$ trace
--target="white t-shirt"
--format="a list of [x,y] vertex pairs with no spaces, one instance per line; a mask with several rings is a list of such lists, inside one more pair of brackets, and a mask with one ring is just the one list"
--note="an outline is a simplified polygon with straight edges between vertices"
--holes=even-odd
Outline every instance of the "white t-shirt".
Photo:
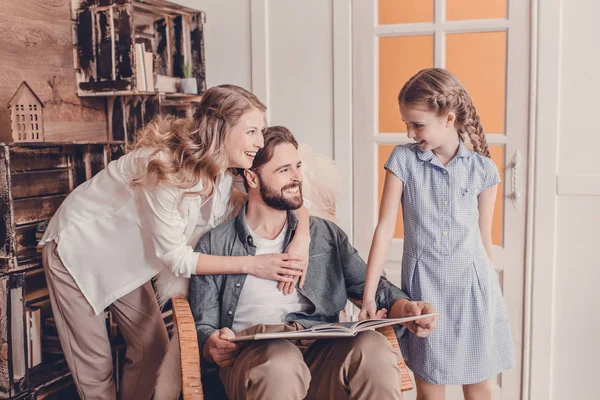
[[[278,282],[248,275],[241,292],[234,318],[232,330],[237,332],[258,324],[279,324],[284,323],[287,314],[297,312],[305,312],[310,310],[312,306],[308,299],[296,290],[291,294],[285,295],[277,289]],[[287,223],[277,238],[271,240],[260,237],[249,228],[250,233],[256,246],[256,255],[279,253],[283,252],[283,244],[287,228]]]

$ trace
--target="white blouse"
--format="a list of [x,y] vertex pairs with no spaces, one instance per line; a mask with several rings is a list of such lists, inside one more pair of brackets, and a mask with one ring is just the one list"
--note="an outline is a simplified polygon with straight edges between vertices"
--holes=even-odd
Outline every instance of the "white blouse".
[[[57,243],[57,251],[65,267],[70,273],[94,311],[99,314],[111,303],[145,283],[164,268],[169,268],[176,276],[188,277],[195,272],[199,254],[193,251],[193,247],[203,233],[215,227],[225,216],[234,180],[232,173],[226,172],[219,177],[214,195],[208,199],[195,195],[182,196],[187,192],[200,191],[201,184],[187,190],[159,185],[151,189],[131,188],[131,177],[147,165],[152,149],[140,149],[131,152],[112,162],[94,177],[76,188],[64,201],[51,220],[40,245],[52,240]],[[241,179],[235,179],[236,188],[243,190]]]

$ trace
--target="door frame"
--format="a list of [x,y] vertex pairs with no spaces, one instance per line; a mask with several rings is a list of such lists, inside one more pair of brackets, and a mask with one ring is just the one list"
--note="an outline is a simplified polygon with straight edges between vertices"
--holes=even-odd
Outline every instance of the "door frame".
[[[533,109],[531,88],[534,84],[532,75],[534,40],[533,29],[536,18],[532,13],[537,7],[538,0],[532,0],[524,6],[517,18],[464,21],[444,21],[445,9],[445,0],[434,0],[434,22],[377,26],[377,2],[354,0],[353,5],[353,91],[362,95],[353,97],[354,144],[354,199],[355,209],[372,210],[371,218],[359,219],[355,213],[354,228],[354,243],[363,257],[367,257],[370,243],[377,219],[377,178],[373,176],[372,167],[360,169],[359,165],[376,166],[378,145],[411,142],[403,133],[379,133],[377,123],[378,86],[376,82],[377,74],[378,46],[377,42],[380,37],[434,34],[434,66],[445,66],[445,33],[457,33],[507,31],[506,53],[512,55],[507,60],[506,116],[510,116],[511,110],[526,110],[506,120],[505,132],[498,135],[492,133],[487,135],[489,145],[504,145],[505,170],[504,209],[512,207],[511,200],[507,195],[527,188],[518,212],[512,213],[512,219],[518,227],[515,235],[503,235],[503,246],[512,249],[525,249],[519,255],[522,265],[521,270],[504,275],[505,285],[519,291],[518,304],[509,297],[505,300],[508,306],[519,310],[518,318],[512,321],[515,342],[518,346],[516,356],[520,374],[512,375],[510,393],[520,392],[522,398],[528,398],[525,394],[529,372],[530,356],[529,352],[531,287],[530,274],[530,217],[533,204],[533,175],[534,167],[532,155],[534,139],[532,127]],[[388,265],[398,266],[389,275],[399,278],[402,246],[391,246]],[[517,149],[522,149],[522,154],[526,159],[525,168],[516,172],[511,166]],[[506,0],[509,10],[518,8],[519,0]],[[373,54],[373,60],[365,60],[364,54]],[[505,135],[506,131],[513,133],[509,141]],[[365,18],[372,21],[371,27],[364,23]],[[358,135],[369,131],[373,136]],[[497,259],[500,263],[506,267],[507,263]],[[520,132],[524,135],[514,135]]]
[[525,319],[523,399],[540,400],[552,399],[553,364],[553,297],[556,269],[555,238],[557,230],[556,212],[557,204],[557,182],[560,99],[561,0],[531,0],[531,34],[532,38],[530,92],[530,163],[529,174],[531,183],[528,192],[527,255],[525,285]]

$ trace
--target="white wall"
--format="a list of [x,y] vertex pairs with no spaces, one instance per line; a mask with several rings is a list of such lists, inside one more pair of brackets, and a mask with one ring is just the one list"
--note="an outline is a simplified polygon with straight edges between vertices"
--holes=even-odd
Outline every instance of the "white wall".
[[536,183],[537,208],[534,223],[538,223],[533,238],[538,250],[534,251],[533,308],[531,399],[597,399],[598,359],[600,355],[600,292],[597,288],[600,278],[600,261],[598,257],[598,246],[600,242],[600,165],[597,161],[597,150],[600,146],[600,126],[598,121],[600,78],[600,48],[597,43],[600,33],[597,17],[600,13],[600,3],[596,0],[539,0],[539,21],[538,94]]
[[[207,85],[212,86],[225,83],[235,84],[254,91],[268,106],[268,125],[284,125],[290,128],[298,139],[309,144],[313,149],[333,157],[333,37],[332,0],[174,0],[180,4],[205,11],[207,15],[207,23],[205,27],[205,41]],[[266,75],[266,81],[252,82],[253,72],[255,76]],[[251,15],[251,4],[255,2],[255,13],[264,11],[264,15]],[[264,59],[252,66],[252,56]],[[254,33],[251,27],[251,20],[256,24]],[[260,35],[263,29],[267,37]]]
[[338,199],[337,213],[340,226],[352,237],[352,183],[351,66],[351,7],[348,0],[173,0],[181,5],[206,11],[205,41],[207,82],[208,87],[225,83],[236,84],[252,91],[268,106],[267,121],[269,125],[283,125],[289,127],[299,141],[306,143],[316,151],[335,159],[342,176],[341,193]]
[[[597,160],[600,147],[600,122],[597,117],[600,106],[600,48],[597,41],[600,37],[600,26],[597,19],[600,14],[600,3],[596,0],[562,0],[561,41],[559,130],[558,141],[558,184],[556,254],[555,301],[553,328],[554,333],[553,346],[553,399],[596,399],[600,397],[595,389],[600,370],[598,359],[600,355],[600,313],[597,306],[600,302],[600,260],[597,255],[600,242],[600,164]],[[589,190],[595,187],[595,192],[588,195],[578,195],[582,189]]]
[[291,129],[297,138],[326,155],[333,156],[333,43],[332,4],[331,0],[269,0],[267,4],[268,26],[268,83],[269,125],[284,125]]
[[207,86],[211,87],[221,84],[234,84],[252,91],[251,72],[251,41],[250,18],[250,0],[171,0],[176,3],[206,12],[207,20],[205,27],[205,50]]

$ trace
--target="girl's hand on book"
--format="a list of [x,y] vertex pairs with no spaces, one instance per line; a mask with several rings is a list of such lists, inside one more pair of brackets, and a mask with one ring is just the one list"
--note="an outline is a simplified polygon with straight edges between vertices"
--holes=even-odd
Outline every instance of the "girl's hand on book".
[[377,306],[375,302],[371,301],[365,302],[363,301],[362,307],[358,317],[359,320],[372,319],[382,319],[387,317],[387,310],[384,308],[377,310]]

